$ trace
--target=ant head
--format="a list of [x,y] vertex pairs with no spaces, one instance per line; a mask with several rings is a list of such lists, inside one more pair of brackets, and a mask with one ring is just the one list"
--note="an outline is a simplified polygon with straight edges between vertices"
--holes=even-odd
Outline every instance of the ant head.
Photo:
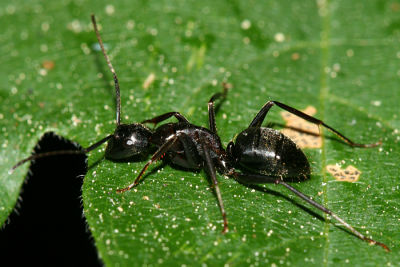
[[106,159],[117,160],[126,159],[131,157],[136,156],[148,151],[150,145],[149,140],[152,134],[151,130],[141,124],[121,124],[117,126],[117,127],[112,137],[108,142],[105,154]]

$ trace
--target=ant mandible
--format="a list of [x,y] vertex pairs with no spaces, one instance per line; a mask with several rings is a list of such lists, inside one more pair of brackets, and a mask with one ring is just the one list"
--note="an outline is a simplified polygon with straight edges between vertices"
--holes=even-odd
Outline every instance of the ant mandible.
[[[134,182],[124,188],[117,190],[118,194],[127,191],[138,185],[140,181],[150,164],[160,159],[166,159],[173,164],[190,170],[204,169],[211,179],[223,219],[223,233],[228,232],[228,222],[216,174],[217,169],[223,175],[229,176],[242,183],[247,184],[273,183],[280,184],[308,203],[339,221],[347,229],[357,237],[369,243],[383,247],[387,251],[391,251],[385,244],[366,237],[326,207],[318,203],[285,182],[304,179],[310,177],[310,166],[306,157],[299,147],[290,139],[278,131],[262,127],[262,123],[271,107],[275,105],[310,122],[323,126],[338,136],[351,146],[356,147],[373,147],[381,144],[356,144],[336,130],[321,121],[298,110],[277,101],[270,101],[266,103],[252,121],[249,126],[236,137],[235,142],[231,141],[225,150],[222,145],[216,129],[214,106],[215,100],[226,97],[227,88],[226,84],[222,93],[218,93],[212,96],[208,103],[209,123],[209,129],[191,124],[185,117],[178,112],[169,112],[141,123],[125,124],[120,123],[121,104],[118,78],[105,50],[99,33],[94,15],[91,15],[92,23],[103,54],[113,75],[116,93],[116,130],[111,134],[85,149],[78,151],[55,151],[33,155],[17,163],[12,170],[26,162],[36,159],[55,155],[88,153],[107,142],[105,157],[111,160],[129,159],[135,156],[149,153],[152,146],[156,146],[157,150],[144,166]],[[142,124],[151,123],[155,125],[173,116],[179,121],[175,123],[167,123],[160,126],[153,131]],[[242,171],[237,173],[236,168]]]

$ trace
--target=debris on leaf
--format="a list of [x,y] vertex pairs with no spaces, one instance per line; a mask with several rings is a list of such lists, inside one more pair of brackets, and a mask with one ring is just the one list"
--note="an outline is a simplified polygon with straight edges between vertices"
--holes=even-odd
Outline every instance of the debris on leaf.
[[[282,133],[290,138],[301,148],[320,148],[322,145],[322,139],[320,135],[319,127],[315,124],[308,122],[301,118],[295,115],[285,111],[280,114],[286,122],[285,128],[281,130]],[[317,113],[316,107],[308,106],[303,112],[311,116]]]
[[342,169],[337,165],[327,165],[326,168],[328,172],[332,174],[337,181],[355,182],[359,180],[359,177],[361,173],[357,168],[351,165],[346,168],[347,169]]
[[154,73],[150,73],[147,77],[143,83],[142,87],[145,89],[148,89],[154,82],[156,78],[155,74]]
[[54,61],[48,60],[46,60],[42,62],[42,67],[47,70],[52,70],[55,66],[55,65]]

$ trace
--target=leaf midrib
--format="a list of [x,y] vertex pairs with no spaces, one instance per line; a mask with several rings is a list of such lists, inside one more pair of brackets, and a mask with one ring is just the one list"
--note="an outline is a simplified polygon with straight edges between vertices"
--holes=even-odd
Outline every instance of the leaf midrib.
[[[329,0],[318,2],[318,8],[321,20],[321,34],[320,47],[321,51],[320,90],[319,96],[320,108],[319,113],[322,121],[325,117],[325,101],[329,92],[329,79],[328,74],[326,70],[329,65],[330,55],[330,26],[331,20],[330,15]],[[323,131],[321,131],[322,138],[321,153],[321,173],[323,181],[322,185],[323,199],[322,197],[323,204],[326,208],[328,206],[327,183],[327,177],[325,168],[326,164],[326,150],[325,143],[323,135]],[[323,266],[328,266],[330,236],[329,235],[330,224],[327,218],[327,214],[324,213],[324,228],[323,232],[326,239],[323,256]]]

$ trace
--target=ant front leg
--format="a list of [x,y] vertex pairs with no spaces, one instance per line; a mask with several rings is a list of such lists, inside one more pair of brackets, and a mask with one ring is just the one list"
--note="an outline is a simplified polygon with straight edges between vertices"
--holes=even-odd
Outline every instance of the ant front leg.
[[154,162],[161,158],[170,148],[178,139],[178,135],[173,135],[161,146],[159,148],[152,156],[151,158],[145,165],[142,169],[138,176],[133,183],[124,188],[120,189],[117,190],[117,193],[121,193],[129,190],[139,184],[139,182],[150,165]]
[[352,226],[337,215],[329,209],[324,206],[313,200],[308,196],[299,191],[282,180],[281,178],[272,176],[268,176],[257,174],[247,174],[239,173],[233,170],[233,171],[228,172],[228,175],[232,176],[238,181],[245,184],[249,184],[272,183],[279,184],[285,187],[293,193],[311,205],[325,213],[331,216],[338,221],[347,229],[356,236],[361,239],[373,245],[377,245],[383,247],[387,252],[391,252],[388,246],[383,243],[376,241],[365,236],[352,227]]
[[173,116],[180,122],[184,122],[189,123],[189,122],[183,115],[178,112],[169,112],[158,116],[151,119],[142,121],[141,123],[151,123],[155,125],[159,124],[158,123],[168,119],[169,118]]
[[268,101],[262,108],[250,124],[249,127],[255,127],[260,128],[270,108],[275,105],[305,120],[315,124],[319,126],[321,125],[323,126],[335,134],[343,140],[349,145],[353,147],[373,147],[377,146],[381,144],[381,142],[370,144],[361,144],[355,143],[333,128],[329,126],[322,121],[316,118],[306,114],[305,113],[294,108],[286,105],[277,101]]

